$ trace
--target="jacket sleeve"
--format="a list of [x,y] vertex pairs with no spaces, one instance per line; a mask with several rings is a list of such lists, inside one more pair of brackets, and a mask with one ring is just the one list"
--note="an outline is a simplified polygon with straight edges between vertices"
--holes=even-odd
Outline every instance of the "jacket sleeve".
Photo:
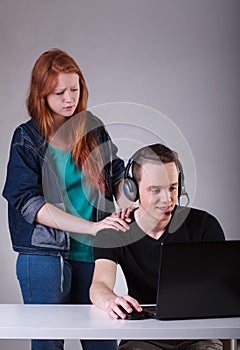
[[114,186],[120,182],[123,179],[125,167],[124,169],[124,162],[123,160],[119,158],[117,154],[118,150],[117,146],[112,142],[110,137],[108,134],[109,138],[110,148],[111,152],[111,156],[110,173],[112,181],[112,185]]
[[40,160],[31,144],[23,137],[21,128],[18,128],[14,133],[10,149],[10,155],[7,168],[6,182],[3,191],[3,196],[7,199],[8,203],[16,209],[24,218],[28,223],[33,223],[35,217],[37,212],[45,202],[44,195],[43,195],[41,167]]

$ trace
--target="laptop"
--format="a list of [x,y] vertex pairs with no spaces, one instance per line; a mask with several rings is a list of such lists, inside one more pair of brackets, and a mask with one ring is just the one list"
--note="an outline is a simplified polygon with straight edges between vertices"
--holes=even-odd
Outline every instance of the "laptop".
[[147,306],[143,307],[144,315],[163,320],[206,318],[210,318],[231,317],[240,316],[240,241],[230,241],[212,242],[167,243],[162,243],[160,261],[157,300],[155,308]]

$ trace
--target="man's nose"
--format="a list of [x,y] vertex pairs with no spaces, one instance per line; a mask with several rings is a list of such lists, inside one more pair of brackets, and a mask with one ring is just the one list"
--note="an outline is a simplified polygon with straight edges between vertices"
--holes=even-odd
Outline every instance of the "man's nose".
[[165,203],[169,202],[171,197],[170,194],[169,190],[162,189],[161,194],[160,192],[160,197],[162,202],[167,202]]

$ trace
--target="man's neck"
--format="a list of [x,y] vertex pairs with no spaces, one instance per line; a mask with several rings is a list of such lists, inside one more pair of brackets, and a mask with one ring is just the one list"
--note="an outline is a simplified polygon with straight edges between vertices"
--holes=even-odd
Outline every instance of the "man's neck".
[[161,218],[163,219],[158,220],[147,213],[142,211],[139,207],[134,213],[136,222],[138,225],[142,230],[144,232],[151,237],[157,240],[161,237],[161,236],[165,231],[172,217],[172,214],[166,215],[168,216]]

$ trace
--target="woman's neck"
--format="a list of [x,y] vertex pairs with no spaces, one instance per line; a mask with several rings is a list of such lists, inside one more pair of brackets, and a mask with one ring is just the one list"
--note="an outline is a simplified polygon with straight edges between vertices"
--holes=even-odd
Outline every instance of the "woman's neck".
[[62,127],[63,123],[58,125],[55,123],[49,136],[48,141],[52,147],[56,148],[60,150],[67,151],[71,151],[72,149],[72,145],[69,145],[69,143],[66,137],[66,135],[64,135],[64,130],[61,130],[61,125]]

